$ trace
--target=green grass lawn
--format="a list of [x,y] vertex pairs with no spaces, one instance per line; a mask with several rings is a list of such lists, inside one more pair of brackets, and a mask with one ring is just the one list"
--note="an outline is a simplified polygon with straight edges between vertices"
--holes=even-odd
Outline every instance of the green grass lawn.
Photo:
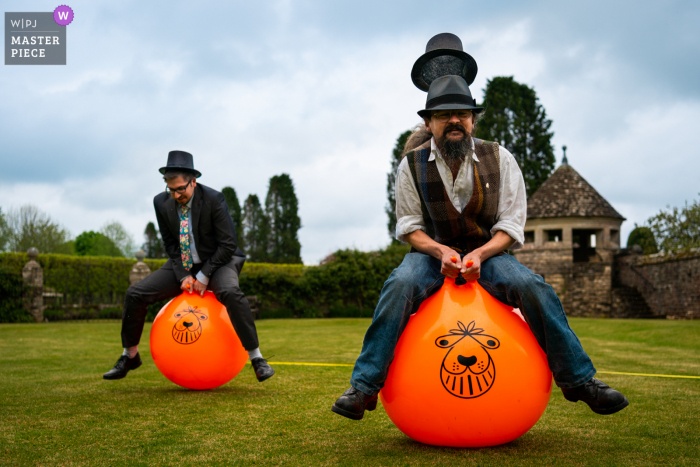
[[[148,324],[140,351],[145,364],[121,381],[104,381],[101,375],[112,367],[120,352],[118,322],[63,323],[0,325],[0,465],[238,465],[370,465],[496,465],[700,465],[700,379],[677,379],[604,374],[608,371],[700,376],[700,322],[574,319],[570,322],[600,372],[599,378],[625,393],[632,404],[623,411],[611,416],[597,416],[582,403],[572,404],[555,387],[548,407],[540,421],[520,439],[500,447],[477,449],[437,448],[416,443],[402,434],[387,417],[381,406],[358,423],[331,413],[331,404],[349,385],[350,367],[276,366],[277,375],[263,384],[257,382],[249,365],[231,383],[214,390],[198,392],[181,389],[165,379],[154,366],[148,348]],[[353,363],[359,352],[369,319],[265,320],[257,322],[263,353],[278,361]]]

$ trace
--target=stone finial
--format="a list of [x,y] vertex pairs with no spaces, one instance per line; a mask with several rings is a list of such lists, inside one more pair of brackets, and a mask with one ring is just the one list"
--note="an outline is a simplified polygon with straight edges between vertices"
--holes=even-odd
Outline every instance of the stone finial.
[[135,254],[137,262],[132,268],[129,274],[130,285],[134,285],[149,275],[150,275],[151,271],[150,269],[143,261],[146,255],[144,251],[140,249]]
[[141,249],[140,249],[135,252],[135,258],[136,258],[138,262],[143,262],[146,256],[146,253]]
[[27,250],[27,254],[32,262],[37,260],[39,252],[37,248],[33,247],[32,247]]
[[566,154],[567,146],[565,145],[562,146],[563,152],[562,166],[563,165],[568,165],[568,160]]

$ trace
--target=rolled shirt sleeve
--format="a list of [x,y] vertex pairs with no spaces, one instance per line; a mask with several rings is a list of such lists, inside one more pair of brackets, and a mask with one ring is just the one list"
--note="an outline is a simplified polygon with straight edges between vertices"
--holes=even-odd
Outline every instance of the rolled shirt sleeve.
[[499,203],[497,213],[497,221],[490,231],[493,236],[496,231],[502,231],[509,235],[515,242],[509,249],[518,249],[523,247],[524,239],[524,230],[527,214],[527,202],[524,181],[519,167],[513,155],[501,145],[499,149],[500,161],[500,182]]
[[421,202],[411,174],[407,159],[405,157],[398,166],[395,187],[396,213],[397,222],[396,227],[396,238],[402,242],[406,242],[405,236],[417,230],[426,230],[421,208]]

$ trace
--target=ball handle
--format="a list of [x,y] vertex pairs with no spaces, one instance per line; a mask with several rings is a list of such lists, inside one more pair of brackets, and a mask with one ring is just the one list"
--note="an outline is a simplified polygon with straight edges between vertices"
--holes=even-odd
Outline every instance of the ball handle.
[[[455,285],[460,286],[466,284],[468,281],[463,277],[461,273],[455,278]],[[473,265],[473,261],[469,260],[466,265],[468,269],[470,267]],[[456,258],[451,258],[455,261],[452,262],[456,262]]]

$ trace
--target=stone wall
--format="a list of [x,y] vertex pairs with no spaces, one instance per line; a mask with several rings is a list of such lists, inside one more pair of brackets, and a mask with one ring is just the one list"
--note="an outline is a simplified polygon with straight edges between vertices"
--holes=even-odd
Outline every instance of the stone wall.
[[611,318],[664,318],[665,316],[654,315],[643,296],[633,287],[622,285],[617,285],[612,288]]
[[552,244],[541,248],[525,248],[514,252],[518,261],[543,277],[548,284],[552,286],[560,299],[568,316],[607,317],[611,315],[612,295],[612,253],[606,249],[598,248],[596,257],[587,263],[573,263],[573,249]]
[[654,317],[677,319],[700,319],[700,248],[693,251],[674,255],[664,255],[660,254],[645,256],[634,254],[626,250],[622,250],[616,259],[613,282],[616,287],[629,287],[635,289],[642,296],[649,307]]
[[611,312],[612,290],[611,283],[612,263],[574,263],[570,265],[571,271],[568,281],[567,293],[562,301],[565,310],[569,316],[597,317],[609,317]]
[[517,259],[536,273],[542,275],[547,283],[551,285],[561,300],[567,315],[572,316],[623,318],[647,318],[700,319],[700,249],[676,255],[657,255],[643,256],[626,250],[596,249],[596,257],[587,263],[573,263],[572,248],[547,244],[538,248],[525,248],[514,252]]

